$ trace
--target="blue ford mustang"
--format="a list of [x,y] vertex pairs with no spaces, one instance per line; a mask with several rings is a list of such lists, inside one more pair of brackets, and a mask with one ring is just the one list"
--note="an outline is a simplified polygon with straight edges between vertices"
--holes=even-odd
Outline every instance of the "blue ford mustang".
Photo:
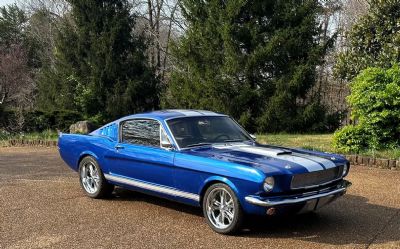
[[93,198],[102,198],[111,194],[115,185],[196,206],[201,206],[207,222],[214,231],[225,234],[237,232],[246,214],[271,215],[286,212],[300,212],[313,211],[329,203],[345,193],[350,183],[343,179],[349,172],[349,163],[343,156],[299,149],[294,149],[258,144],[253,137],[228,116],[207,111],[191,110],[164,110],[128,116],[110,123],[87,135],[69,134],[60,134],[58,144],[61,157],[71,168],[79,173],[81,186],[86,194]]

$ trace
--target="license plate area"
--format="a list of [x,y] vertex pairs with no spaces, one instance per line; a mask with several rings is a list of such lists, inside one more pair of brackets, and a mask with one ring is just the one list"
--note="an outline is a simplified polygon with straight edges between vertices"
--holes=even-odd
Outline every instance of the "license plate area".
[[334,195],[330,195],[332,196],[327,196],[319,199],[317,205],[316,204],[315,210],[316,210],[323,207],[324,206],[330,203],[335,199],[336,199],[336,196]]
[[303,207],[299,212],[300,213],[305,213],[309,212],[314,211],[321,208],[326,205],[333,201],[336,197],[335,195],[329,195],[331,196],[327,196],[316,199],[310,200],[305,203]]

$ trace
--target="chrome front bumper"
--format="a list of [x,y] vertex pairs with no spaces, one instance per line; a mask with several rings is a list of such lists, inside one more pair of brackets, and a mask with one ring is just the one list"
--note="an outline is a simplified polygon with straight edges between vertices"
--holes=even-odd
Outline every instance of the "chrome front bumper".
[[268,198],[269,197],[264,198],[256,196],[246,196],[245,199],[248,203],[259,206],[268,207],[280,205],[287,205],[300,203],[322,198],[330,196],[334,197],[338,197],[346,193],[347,188],[351,186],[351,182],[345,180],[337,186],[337,188],[329,190],[318,190],[320,191],[307,192],[300,196],[291,197],[283,198],[276,198],[278,197]]

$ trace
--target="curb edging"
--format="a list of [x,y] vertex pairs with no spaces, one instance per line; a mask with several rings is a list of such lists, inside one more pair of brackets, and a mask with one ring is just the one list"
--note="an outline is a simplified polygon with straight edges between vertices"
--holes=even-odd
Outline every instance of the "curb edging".
[[378,168],[385,169],[396,170],[400,170],[400,160],[381,158],[377,158],[365,156],[357,155],[343,155],[345,156],[347,160],[349,160],[351,164],[354,164],[362,166]]
[[33,140],[15,139],[11,139],[13,140],[8,140],[8,146],[12,147],[13,146],[32,146],[37,147],[35,146],[46,147],[57,147],[57,145],[58,141],[50,140]]

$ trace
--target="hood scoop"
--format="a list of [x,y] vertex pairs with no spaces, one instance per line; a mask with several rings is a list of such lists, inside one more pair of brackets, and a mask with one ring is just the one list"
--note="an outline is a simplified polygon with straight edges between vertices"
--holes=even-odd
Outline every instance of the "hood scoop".
[[288,155],[292,154],[292,152],[287,150],[282,150],[282,151],[277,153],[276,155]]
[[264,156],[273,157],[279,156],[282,155],[288,155],[292,154],[292,152],[288,150],[271,148],[262,147],[248,146],[238,146],[234,148],[231,148],[237,151],[240,151],[255,154]]

